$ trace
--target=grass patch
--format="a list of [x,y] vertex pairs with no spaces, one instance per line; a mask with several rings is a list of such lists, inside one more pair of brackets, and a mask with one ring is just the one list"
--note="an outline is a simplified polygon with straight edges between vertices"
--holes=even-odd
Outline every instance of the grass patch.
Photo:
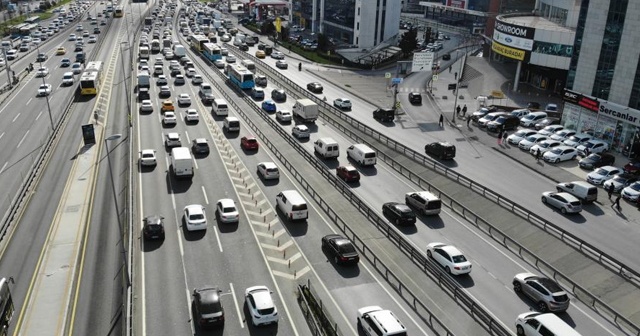
[[305,50],[301,47],[295,44],[287,42],[280,42],[278,43],[295,53],[300,55],[311,61],[321,64],[340,65],[340,63],[329,60],[319,55],[318,52],[314,51]]

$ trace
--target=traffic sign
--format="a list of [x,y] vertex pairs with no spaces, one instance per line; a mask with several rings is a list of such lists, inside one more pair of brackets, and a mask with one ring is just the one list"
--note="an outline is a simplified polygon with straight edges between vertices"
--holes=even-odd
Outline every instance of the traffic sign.
[[438,75],[433,75],[432,78],[433,81],[437,81],[438,79]]
[[403,80],[403,78],[392,78],[392,79],[391,83],[394,84],[401,84]]
[[391,73],[387,73],[389,72],[385,73],[385,78],[388,78],[386,79],[391,78]]
[[434,52],[417,52],[419,53],[414,53],[412,67],[412,72],[431,71],[434,59]]
[[401,107],[401,103],[399,101],[395,103],[397,104],[395,105],[396,109],[399,109]]

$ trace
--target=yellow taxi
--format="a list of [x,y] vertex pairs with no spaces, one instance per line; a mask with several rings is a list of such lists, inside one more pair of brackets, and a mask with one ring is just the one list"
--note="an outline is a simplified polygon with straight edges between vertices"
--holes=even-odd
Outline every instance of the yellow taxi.
[[162,112],[169,111],[174,111],[175,109],[173,102],[169,99],[163,101],[161,109]]
[[257,50],[255,53],[255,57],[262,59],[264,59],[266,56],[265,52],[262,50]]
[[58,47],[56,51],[56,55],[62,55],[66,54],[66,50],[65,47]]

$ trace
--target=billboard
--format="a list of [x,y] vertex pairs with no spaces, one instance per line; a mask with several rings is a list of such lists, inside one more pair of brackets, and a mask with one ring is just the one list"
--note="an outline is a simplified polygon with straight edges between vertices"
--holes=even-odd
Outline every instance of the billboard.
[[466,9],[467,3],[467,1],[463,0],[447,0],[446,3],[446,5],[450,7],[457,8]]
[[497,53],[506,57],[522,61],[525,59],[526,53],[524,50],[517,49],[506,46],[501,44],[494,41],[493,43],[492,41],[492,50]]
[[507,46],[515,48],[522,49],[529,51],[533,49],[534,40],[530,39],[527,39],[509,35],[506,34],[494,29],[493,40]]
[[535,34],[535,29],[531,27],[522,26],[510,23],[496,19],[494,30],[496,30],[502,33],[512,36],[527,39],[533,39]]
[[594,98],[587,96],[581,94],[577,92],[571,90],[565,89],[563,96],[563,101],[576,105],[580,106],[586,109],[588,109],[594,112],[599,112],[599,102]]

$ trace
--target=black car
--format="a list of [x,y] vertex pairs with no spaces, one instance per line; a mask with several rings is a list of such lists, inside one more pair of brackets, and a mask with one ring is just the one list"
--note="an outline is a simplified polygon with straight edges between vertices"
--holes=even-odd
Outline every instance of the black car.
[[594,169],[600,167],[609,165],[613,165],[615,161],[615,157],[613,155],[606,153],[594,153],[584,158],[579,161],[579,166],[584,169]]
[[500,116],[494,120],[489,122],[487,125],[487,131],[490,132],[497,133],[501,130],[515,130],[519,126],[520,120],[518,117],[511,115],[504,115]]
[[451,55],[449,54],[445,54],[442,56],[442,60],[443,60],[447,61],[451,59]]
[[243,43],[239,46],[238,47],[241,51],[245,51],[245,52],[249,50],[249,46],[245,43]]
[[193,311],[195,320],[201,328],[205,328],[224,325],[224,310],[220,300],[220,295],[221,291],[216,287],[207,287],[199,289],[194,289],[192,296],[193,296]]
[[148,99],[150,99],[149,90],[148,88],[139,88],[138,91],[138,98],[140,101]]
[[83,51],[83,46],[81,45],[76,45],[74,51],[77,52]]
[[392,121],[395,117],[395,109],[381,108],[379,108],[373,111],[373,118],[380,121],[388,122]]
[[45,62],[47,59],[48,58],[46,54],[42,53],[41,53],[37,55],[36,62]]
[[392,202],[388,202],[383,204],[382,209],[383,215],[392,223],[399,226],[402,225],[414,225],[416,221],[416,216],[412,209],[404,203]]
[[412,104],[414,104],[418,105],[422,104],[422,97],[421,93],[417,92],[410,92],[408,95],[409,102]]
[[532,109],[539,110],[541,106],[540,103],[536,102],[528,102],[527,107],[528,109]]
[[264,75],[259,74],[254,76],[255,83],[256,85],[266,87],[268,81],[266,76]]
[[258,50],[262,50],[264,51],[266,47],[266,44],[262,42],[259,42],[257,46]]
[[442,160],[447,159],[451,159],[455,158],[456,150],[455,146],[447,142],[435,142],[425,145],[425,153],[433,156],[437,157]]
[[287,97],[286,92],[285,93],[284,89],[274,89],[273,91],[272,89],[271,96],[272,100],[280,102],[285,101],[286,101]]
[[358,253],[353,244],[350,240],[342,236],[335,234],[323,236],[322,241],[322,249],[330,254],[336,264],[346,264],[350,263],[357,264],[359,261],[359,257]]
[[195,154],[208,154],[210,150],[207,140],[204,138],[197,138],[193,140],[192,141],[192,152]]
[[307,89],[312,92],[315,93],[322,93],[323,91],[323,86],[318,82],[313,82],[308,84],[307,85]]
[[143,235],[146,240],[158,239],[162,240],[165,238],[165,234],[163,221],[164,217],[156,215],[152,215],[144,218]]

